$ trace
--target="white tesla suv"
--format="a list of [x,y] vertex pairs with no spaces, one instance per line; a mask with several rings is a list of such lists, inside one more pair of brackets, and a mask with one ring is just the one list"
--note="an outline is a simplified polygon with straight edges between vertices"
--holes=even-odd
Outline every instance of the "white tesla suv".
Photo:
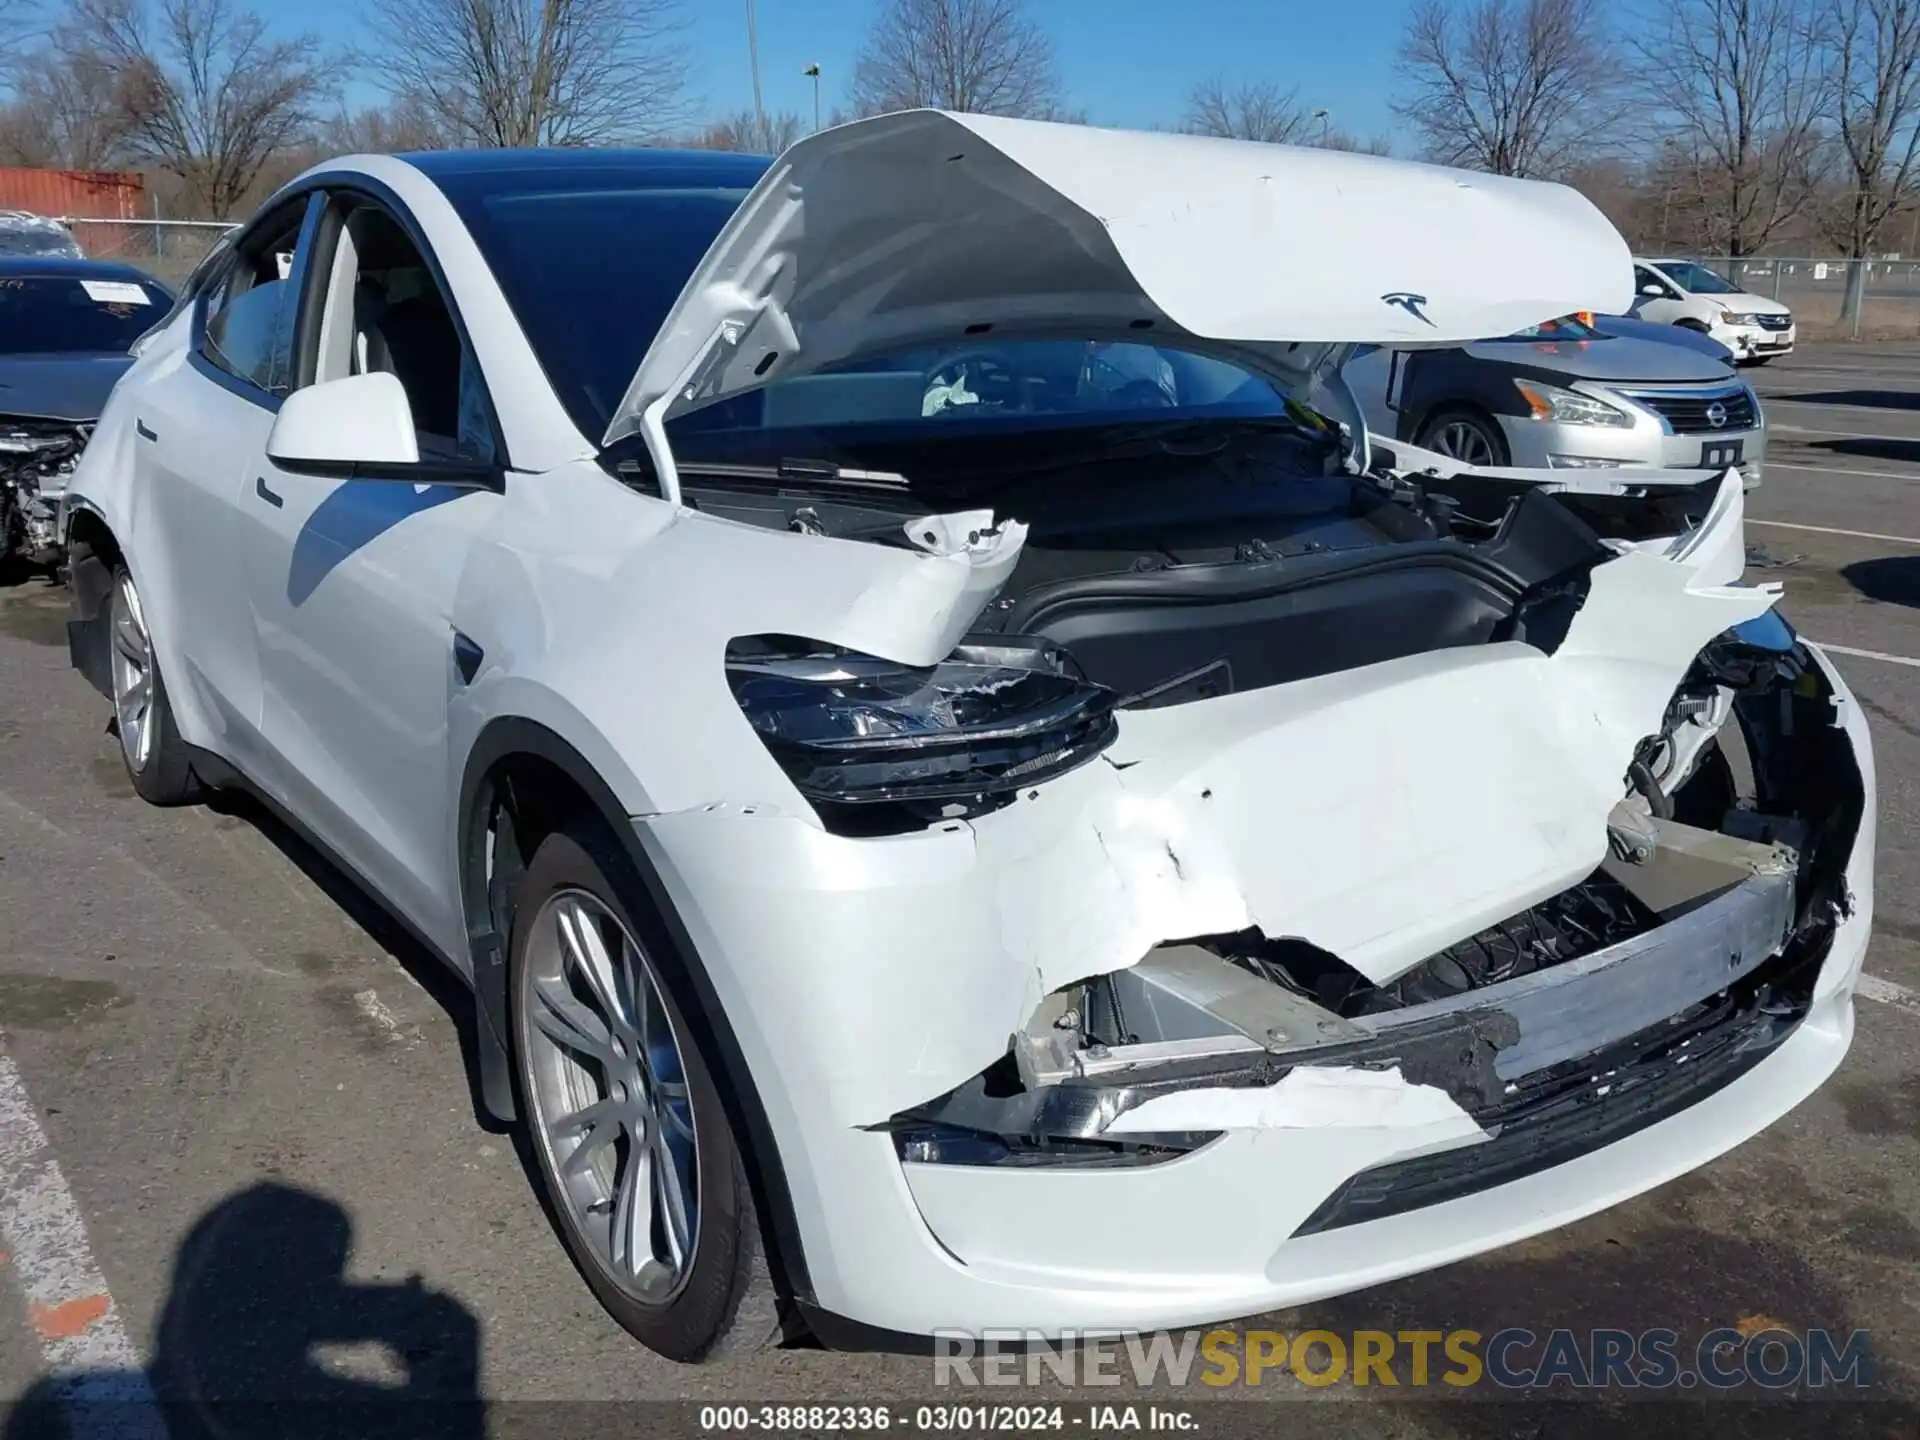
[[139,793],[160,804],[243,786],[292,819],[474,987],[485,1101],[525,1125],[561,1237],[598,1299],[648,1346],[690,1360],[838,1317],[883,1330],[1152,1328],[1247,1314],[1414,1272],[1572,1220],[1694,1167],[1779,1117],[1841,1062],[1871,917],[1873,786],[1865,725],[1838,674],[1774,614],[1775,590],[1744,587],[1738,474],[1624,472],[1581,494],[1430,457],[1380,464],[1337,371],[1352,345],[1445,346],[1628,300],[1632,264],[1612,226],[1572,190],[1331,152],[917,112],[815,135],[773,163],[688,152],[488,152],[333,160],[291,182],[241,232],[117,387],[69,488],[74,663],[112,699],[121,750]]

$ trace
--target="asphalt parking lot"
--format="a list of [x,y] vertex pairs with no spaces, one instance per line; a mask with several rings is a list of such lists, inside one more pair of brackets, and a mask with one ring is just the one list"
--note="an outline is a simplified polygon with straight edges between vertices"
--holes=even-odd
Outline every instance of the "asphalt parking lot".
[[[558,1402],[906,1402],[974,1398],[935,1393],[927,1357],[794,1349],[715,1369],[683,1369],[645,1353],[597,1309],[550,1233],[511,1137],[479,1122],[462,1052],[463,996],[293,837],[243,805],[159,811],[136,799],[122,772],[104,705],[66,665],[63,591],[33,580],[0,585],[0,1226],[0,1384],[6,1398],[44,1396],[50,1366],[78,1369],[136,1408],[152,1390],[183,1406],[166,1417],[174,1435],[497,1433],[649,1434],[693,1412],[547,1408]],[[1868,1331],[1879,1404],[1822,1401],[1815,1416],[1760,1399],[1494,1406],[1462,1394],[1416,1409],[1401,1390],[1305,1386],[1288,1376],[1202,1411],[1201,1432],[1449,1436],[1807,1433],[1920,1434],[1920,345],[1826,346],[1748,373],[1763,394],[1774,437],[1763,489],[1750,497],[1751,580],[1784,583],[1787,612],[1805,635],[1830,646],[1872,719],[1881,788],[1877,925],[1852,1055],[1822,1092],[1763,1135],[1691,1176],[1573,1228],[1449,1269],[1254,1323],[1291,1331],[1668,1328],[1692,1336],[1719,1326]],[[329,1431],[322,1402],[370,1395],[486,1402]],[[1124,1402],[1138,1395],[1049,1386],[991,1398]],[[220,1412],[201,1404],[235,1397],[300,1402],[285,1412]],[[6,1435],[29,1433],[33,1409],[16,1411]],[[1163,1391],[1157,1398],[1177,1410],[1193,1392]]]

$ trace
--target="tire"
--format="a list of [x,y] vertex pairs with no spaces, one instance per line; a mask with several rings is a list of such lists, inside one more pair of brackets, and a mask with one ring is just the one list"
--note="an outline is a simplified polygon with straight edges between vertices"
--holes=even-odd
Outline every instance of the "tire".
[[[517,888],[508,958],[515,1083],[533,1161],[551,1218],[572,1260],[603,1307],[642,1344],[668,1358],[688,1363],[725,1359],[766,1348],[779,1338],[781,1312],[744,1160],[706,1061],[691,1036],[685,1010],[638,938],[659,930],[636,922],[649,905],[630,863],[603,829],[584,824],[552,833],[541,843]],[[626,977],[612,988],[620,1024],[608,1025],[605,978],[611,969]],[[590,1125],[560,1123],[590,1105],[613,1111]],[[638,1216],[640,1190],[645,1189],[646,1216]]]
[[192,803],[200,798],[204,790],[193,770],[188,750],[179,735],[137,588],[124,564],[115,565],[107,612],[110,681],[121,757],[134,790],[148,803],[164,806]]
[[1768,355],[1755,355],[1747,358],[1740,363],[1746,366],[1763,366],[1769,363],[1776,356]]
[[[1426,420],[1415,443],[1421,447],[1439,452],[1473,466],[1504,466],[1510,463],[1510,452],[1506,439],[1497,422],[1478,410],[1459,406],[1439,409]],[[1472,454],[1460,453],[1471,449]]]

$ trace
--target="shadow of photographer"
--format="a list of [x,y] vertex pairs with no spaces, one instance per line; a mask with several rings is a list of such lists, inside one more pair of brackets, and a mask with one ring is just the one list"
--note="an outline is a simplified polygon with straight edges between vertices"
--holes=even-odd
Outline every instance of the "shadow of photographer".
[[478,1388],[479,1322],[460,1302],[411,1276],[399,1283],[351,1281],[344,1275],[352,1243],[352,1221],[336,1202],[303,1189],[272,1183],[253,1186],[218,1203],[199,1220],[178,1251],[148,1370],[51,1376],[41,1381],[13,1408],[3,1440],[51,1440],[55,1437],[118,1436],[179,1440],[382,1440],[386,1437],[476,1440],[487,1430]]

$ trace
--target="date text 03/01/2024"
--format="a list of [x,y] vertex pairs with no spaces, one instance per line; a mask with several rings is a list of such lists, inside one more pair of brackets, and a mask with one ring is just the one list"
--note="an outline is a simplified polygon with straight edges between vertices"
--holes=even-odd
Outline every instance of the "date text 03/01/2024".
[[1131,1431],[1186,1432],[1199,1429],[1190,1410],[1157,1405],[1107,1404],[1082,1405],[981,1403],[904,1406],[828,1404],[736,1405],[702,1406],[699,1416],[700,1433],[714,1435],[755,1431],[816,1433],[822,1431],[877,1432],[896,1430],[930,1433],[1029,1432],[1078,1430],[1093,1434]]

